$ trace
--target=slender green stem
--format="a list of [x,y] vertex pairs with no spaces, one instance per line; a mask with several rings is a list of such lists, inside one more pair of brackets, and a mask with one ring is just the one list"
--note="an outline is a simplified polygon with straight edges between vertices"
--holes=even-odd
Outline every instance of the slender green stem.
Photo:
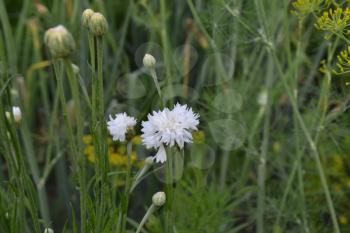
[[131,183],[131,162],[132,146],[132,142],[128,142],[127,147],[128,160],[127,167],[127,171],[125,184],[125,188],[123,197],[122,210],[122,233],[126,233],[126,225],[127,215],[129,202]]
[[[102,223],[102,219],[104,218],[103,214],[110,203],[109,194],[108,176],[109,166],[108,159],[108,155],[106,123],[104,118],[104,114],[103,85],[103,37],[96,36],[95,39],[96,44],[97,70],[97,74],[95,80],[93,83],[92,89],[95,90],[95,95],[92,101],[94,103],[92,111],[95,112],[95,116],[93,112],[93,114],[96,119],[96,123],[93,127],[94,144],[97,145],[97,149],[95,146],[95,150],[98,154],[98,170],[97,175],[101,181],[99,187],[101,188],[100,193],[99,208],[98,219],[100,219],[99,224]],[[97,229],[101,229],[103,226],[99,225]]]
[[71,61],[68,59],[64,59],[65,66],[70,85],[73,98],[74,102],[75,112],[76,114],[75,118],[77,129],[77,145],[78,153],[76,156],[77,166],[78,170],[77,171],[79,179],[80,187],[80,201],[81,223],[81,228],[82,232],[86,232],[87,226],[87,217],[86,215],[87,205],[86,170],[86,160],[83,151],[83,147],[82,143],[84,118],[82,109],[81,105],[79,88],[78,83],[78,77],[74,74]]
[[266,105],[262,106],[263,110],[262,110],[265,114],[263,133],[263,138],[261,148],[261,152],[259,157],[258,174],[258,192],[257,215],[257,233],[264,233],[264,225],[265,203],[265,192],[266,170],[266,165],[268,149],[270,134],[271,108],[271,92],[273,65],[273,61],[269,62],[267,74],[266,73],[267,78],[265,82],[265,88],[267,97],[267,101]]
[[64,93],[63,76],[60,65],[58,60],[53,60],[54,71],[57,81],[57,87],[59,94],[60,99],[63,113],[64,119],[66,125],[68,136],[69,145],[72,153],[73,153],[73,158],[74,160],[74,155],[76,155],[78,151],[77,146],[74,140],[74,135],[71,123],[68,117],[68,108],[65,95]]
[[40,170],[36,160],[35,154],[33,146],[33,142],[31,139],[31,135],[29,131],[28,127],[25,121],[22,124],[21,130],[21,134],[24,140],[24,146],[26,150],[26,156],[28,161],[29,167],[31,173],[36,186],[36,188],[38,192],[38,197],[40,213],[45,222],[49,223],[50,221],[50,215],[48,203],[47,196],[44,183],[40,182],[41,181],[39,171],[40,173]]
[[288,96],[290,100],[294,113],[303,133],[304,134],[312,152],[320,178],[323,190],[325,194],[333,225],[334,229],[336,233],[340,233],[340,231],[335,210],[333,202],[330,193],[326,177],[321,161],[319,153],[317,147],[308,130],[300,113],[293,93],[288,84],[285,76],[283,72],[276,54],[274,49],[271,49],[270,52],[275,62],[278,72],[282,79],[283,85],[286,90]]
[[9,58],[9,62],[11,69],[12,73],[17,73],[17,53],[15,45],[15,40],[14,40],[12,31],[11,27],[5,6],[4,1],[0,0],[0,18],[3,27],[6,44],[7,54]]
[[226,184],[226,180],[227,172],[229,164],[230,156],[229,158],[230,154],[229,151],[224,151],[222,157],[221,161],[220,178],[220,185],[219,190],[224,190]]
[[157,76],[156,71],[153,67],[151,70],[150,68],[150,72],[152,77],[157,90],[159,96],[162,102],[162,95],[158,80]]
[[156,206],[153,204],[152,204],[147,211],[140,223],[137,229],[136,233],[140,233],[144,225],[148,219],[153,213],[156,209]]
[[167,7],[166,3],[169,1],[164,0],[160,0],[160,5],[161,25],[161,30],[160,32],[161,36],[161,40],[164,53],[164,61],[166,77],[167,85],[169,85],[170,96],[173,92],[172,87],[172,79],[171,70],[173,66],[171,60],[171,55],[169,42],[167,28],[167,21],[168,23],[167,16]]
[[166,228],[165,232],[168,233],[173,233],[174,219],[173,207],[174,197],[174,193],[173,172],[173,157],[172,150],[168,148],[167,152],[166,171],[166,194],[167,200],[165,208],[165,219],[166,217],[165,224]]

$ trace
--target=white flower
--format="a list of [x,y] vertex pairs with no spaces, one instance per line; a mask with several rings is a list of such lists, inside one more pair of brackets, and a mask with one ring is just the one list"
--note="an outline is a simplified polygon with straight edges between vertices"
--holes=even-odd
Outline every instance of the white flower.
[[44,233],[54,233],[54,231],[50,228],[45,228]]
[[159,150],[155,156],[156,162],[160,162],[162,163],[166,161],[166,154],[164,146],[172,147],[176,144],[181,150],[184,146],[184,143],[192,143],[192,131],[197,130],[197,126],[199,123],[199,115],[193,112],[191,108],[190,108],[185,105],[176,104],[172,110],[166,108],[162,111],[154,112],[148,115],[148,121],[142,122],[142,138],[143,144],[148,148],[154,148]]
[[[14,120],[16,123],[20,123],[22,119],[22,113],[20,107],[16,106],[13,106],[12,108],[12,112]],[[6,112],[5,114],[8,119],[11,119],[11,116],[9,112]]]
[[111,115],[109,116],[110,120],[107,123],[109,132],[113,138],[113,141],[119,140],[120,141],[125,141],[126,134],[128,130],[136,125],[136,121],[135,118],[131,117],[130,117],[125,113],[120,113],[115,115],[115,119],[113,119]]

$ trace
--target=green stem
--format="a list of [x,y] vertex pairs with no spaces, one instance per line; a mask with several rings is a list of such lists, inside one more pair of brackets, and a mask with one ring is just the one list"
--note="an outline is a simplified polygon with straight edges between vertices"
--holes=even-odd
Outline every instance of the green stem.
[[152,204],[147,211],[140,223],[137,229],[136,233],[140,233],[144,225],[148,219],[154,212],[156,210],[156,206],[153,204]]
[[171,149],[167,149],[166,173],[166,195],[167,199],[165,209],[165,216],[166,218],[165,223],[166,229],[165,233],[173,233],[174,219],[173,207],[174,197],[173,175],[173,154],[171,153]]
[[57,81],[57,88],[58,90],[61,103],[63,114],[64,119],[67,130],[68,136],[69,145],[72,153],[73,153],[73,159],[76,154],[77,154],[78,150],[76,144],[74,140],[74,135],[71,123],[68,117],[68,108],[65,95],[64,93],[63,76],[58,60],[53,60],[54,71]]
[[336,233],[340,233],[340,231],[335,210],[333,202],[330,193],[327,181],[320,157],[317,147],[308,130],[300,113],[293,93],[288,84],[285,76],[283,72],[276,54],[274,49],[268,50],[273,57],[273,58],[277,67],[278,72],[282,79],[282,82],[285,89],[292,105],[293,111],[296,116],[297,121],[300,126],[303,133],[304,134],[309,145],[312,153],[315,160],[316,165],[320,178],[323,190],[325,194],[327,203],[330,213],[334,229]]
[[25,121],[23,121],[21,129],[21,134],[24,140],[24,146],[26,150],[26,155],[28,162],[30,171],[37,189],[38,195],[39,207],[41,216],[45,222],[49,223],[50,221],[50,215],[48,203],[47,196],[45,188],[45,184],[41,182],[39,171],[40,171],[39,167],[37,163],[33,146],[33,142],[31,139],[31,135],[29,131],[28,126]]
[[130,142],[128,142],[127,146],[128,162],[127,166],[127,170],[124,194],[123,196],[122,211],[122,233],[126,233],[126,226],[127,214],[129,202],[130,193],[131,181],[131,161],[132,147],[132,143]]
[[82,143],[84,118],[82,111],[79,90],[78,81],[78,77],[74,74],[71,61],[68,59],[64,60],[69,81],[74,102],[75,111],[76,115],[75,117],[77,128],[77,146],[78,152],[76,162],[77,160],[77,166],[78,170],[77,171],[79,179],[80,185],[80,201],[81,223],[81,228],[82,232],[86,232],[87,226],[87,218],[86,214],[87,206],[87,199],[86,176],[86,160],[83,151],[83,147]]
[[230,155],[229,151],[224,151],[221,162],[220,175],[220,185],[219,189],[220,191],[224,190],[226,183],[226,179],[228,167],[230,158],[229,159]]
[[15,45],[15,40],[14,40],[12,31],[11,27],[5,6],[4,1],[0,0],[0,19],[2,23],[6,45],[7,54],[9,58],[9,62],[11,69],[12,73],[17,73],[17,53]]
[[265,193],[266,171],[266,165],[268,149],[270,134],[271,108],[271,89],[272,81],[273,73],[272,75],[273,69],[273,62],[271,61],[268,66],[268,70],[266,74],[267,78],[265,82],[265,86],[267,97],[267,102],[265,106],[262,106],[263,110],[262,111],[265,115],[263,133],[263,138],[261,151],[259,159],[258,172],[258,195],[257,212],[258,210],[257,217],[257,233],[264,233],[264,224],[265,202]]
[[[104,114],[103,85],[103,37],[96,36],[95,39],[96,43],[97,71],[97,76],[93,85],[93,90],[95,87],[95,95],[93,101],[95,105],[92,111],[97,111],[95,116],[96,124],[94,127],[94,141],[97,146],[98,160],[98,175],[101,180],[100,187],[101,187],[100,196],[100,202],[99,207],[100,211],[97,217],[102,220],[106,216],[102,216],[105,210],[110,203],[109,197],[108,176],[109,167],[108,160],[107,135],[106,127],[106,123],[104,118]],[[99,228],[103,226],[99,226],[98,230]]]

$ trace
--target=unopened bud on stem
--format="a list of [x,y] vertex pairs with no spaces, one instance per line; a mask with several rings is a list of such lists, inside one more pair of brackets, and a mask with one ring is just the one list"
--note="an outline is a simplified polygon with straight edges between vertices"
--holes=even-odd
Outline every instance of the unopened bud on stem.
[[144,58],[143,59],[143,64],[146,68],[150,69],[154,69],[156,64],[156,60],[153,56],[149,54],[145,54]]
[[83,27],[88,28],[89,26],[89,22],[91,17],[94,13],[94,11],[90,9],[85,9],[82,14],[81,22],[82,26],[85,26]]
[[146,68],[149,69],[150,72],[156,87],[158,93],[161,98],[161,92],[160,87],[157,76],[155,68],[156,63],[156,59],[151,55],[146,53],[143,59],[143,63]]
[[60,25],[55,27],[54,27],[47,30],[44,37],[44,41],[49,50],[51,54],[54,58],[63,58],[67,57],[74,51],[75,47],[75,42],[71,34],[64,26]]
[[160,207],[164,205],[166,201],[166,194],[163,192],[158,192],[154,194],[152,198],[152,201],[155,206]]
[[106,34],[108,30],[108,23],[106,19],[103,14],[99,13],[93,13],[89,20],[89,29],[93,35],[94,34],[96,36],[102,36]]

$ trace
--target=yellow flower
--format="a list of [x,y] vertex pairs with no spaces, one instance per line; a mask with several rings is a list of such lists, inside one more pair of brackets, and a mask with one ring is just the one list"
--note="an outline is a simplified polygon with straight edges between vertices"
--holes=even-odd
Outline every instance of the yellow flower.
[[297,0],[292,3],[294,10],[292,10],[292,13],[302,18],[310,14],[311,13],[319,11],[321,8],[330,4],[330,0]]
[[320,16],[315,24],[315,27],[320,30],[327,31],[331,34],[326,35],[324,38],[329,39],[332,34],[336,34],[340,36],[343,36],[349,33],[348,27],[350,23],[350,9],[345,7],[344,11],[342,8],[338,8],[334,10],[333,9],[329,9],[328,11],[323,12],[322,16]]
[[82,139],[85,144],[87,145],[92,143],[92,136],[90,135],[84,135]]
[[91,161],[89,162],[94,163],[96,159],[95,156],[94,147],[91,145],[87,145],[84,150],[84,152],[86,155],[88,159],[88,161]]
[[334,73],[339,75],[340,74],[344,74],[350,72],[350,46],[348,46],[348,48],[340,52],[337,56],[337,61],[336,66],[337,68],[332,70]]
[[109,162],[111,165],[118,166],[125,166],[127,163],[127,156],[123,156],[122,154],[114,152],[110,153],[109,154]]
[[[108,156],[109,162],[111,166],[121,167],[125,167],[129,164],[128,163],[127,149],[125,144],[121,144],[113,145],[112,140],[109,140],[108,143],[109,144],[108,151]],[[82,139],[85,145],[85,147],[84,152],[87,157],[88,161],[92,163],[95,163],[97,157],[95,153],[94,147],[92,144],[92,136],[90,135],[84,135]],[[131,165],[135,167],[139,168],[143,166],[143,161],[138,162],[137,157],[137,152],[133,150],[131,154]],[[135,136],[140,138],[141,139],[134,139],[137,140],[142,140],[139,136]]]

